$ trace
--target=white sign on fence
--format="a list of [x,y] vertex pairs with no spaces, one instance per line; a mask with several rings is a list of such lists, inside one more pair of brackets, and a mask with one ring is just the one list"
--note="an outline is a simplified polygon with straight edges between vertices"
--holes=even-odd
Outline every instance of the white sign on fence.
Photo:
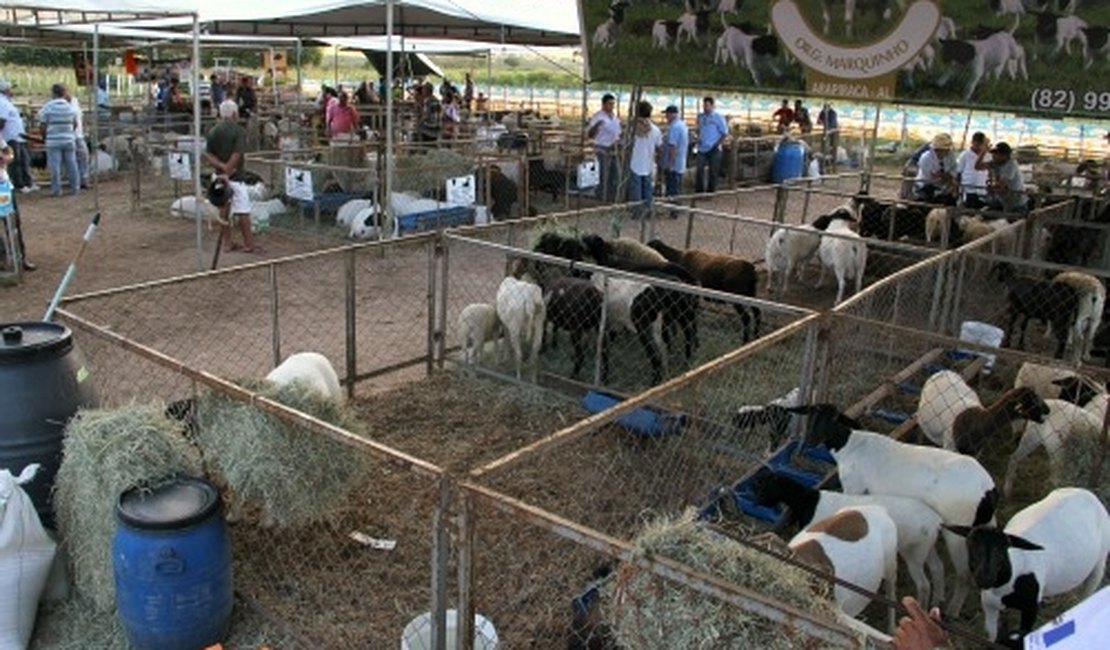
[[473,175],[450,178],[446,180],[446,202],[455,205],[473,205],[476,201],[476,183],[474,174]]
[[600,181],[598,162],[595,160],[583,161],[578,165],[577,176],[577,183],[578,189],[582,190],[597,187]]
[[192,180],[191,160],[189,154],[183,153],[170,153],[168,156],[168,166],[170,178],[174,180],[183,181],[187,181]]
[[285,188],[287,196],[291,198],[308,201],[314,200],[312,173],[311,170],[292,167],[285,167]]

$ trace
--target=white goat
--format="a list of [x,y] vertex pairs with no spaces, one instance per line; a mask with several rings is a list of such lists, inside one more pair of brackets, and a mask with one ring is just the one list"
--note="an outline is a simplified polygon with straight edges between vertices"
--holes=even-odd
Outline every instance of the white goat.
[[[791,408],[794,413],[811,414],[809,442],[826,446],[835,458],[844,492],[850,494],[881,494],[918,498],[933,509],[947,525],[992,524],[999,496],[992,477],[974,458],[945,450],[903,443],[881,434],[857,429],[858,424],[843,415],[831,404]],[[955,592],[946,607],[949,617],[958,615],[968,591],[967,545],[955,533],[944,531],[946,545],[957,575]]]
[[1008,390],[987,407],[983,406],[978,396],[955,371],[943,370],[931,375],[922,387],[916,419],[921,430],[928,439],[948,450],[975,455],[1002,429],[1019,420],[1027,420],[1040,423],[1049,412],[1043,400],[1029,387],[1019,387]]
[[[191,219],[194,218],[197,207],[198,197],[187,195],[178,198],[173,201],[170,208],[170,212],[171,216],[183,217]],[[211,221],[219,218],[219,210],[205,199],[200,197],[199,201],[201,217]]]
[[356,214],[362,210],[372,207],[376,203],[371,199],[353,199],[341,205],[336,214],[336,225],[345,228],[349,228]]
[[463,361],[468,366],[479,365],[487,341],[496,343],[500,335],[501,325],[495,306],[484,303],[472,303],[463,309],[458,318],[458,338],[463,350]]
[[1103,419],[1095,414],[1097,410],[1105,411],[1107,400],[1106,394],[1102,394],[1091,402],[1094,406],[1090,409],[1057,399],[1045,400],[1049,408],[1049,413],[1042,423],[1028,422],[1017,448],[1010,456],[1006,470],[1003,488],[1005,494],[1010,494],[1018,465],[1039,447],[1043,446],[1049,456],[1057,455],[1071,437],[1087,437],[1096,441],[1101,437]]
[[520,381],[522,374],[523,354],[528,353],[531,367],[531,380],[535,382],[538,374],[539,352],[542,342],[545,319],[545,305],[540,287],[533,282],[508,276],[502,282],[496,295],[496,312],[507,334],[514,356],[516,378]]
[[1005,607],[1012,607],[1021,611],[1020,634],[1029,634],[1035,625],[1040,603],[1043,599],[1069,592],[1081,586],[1083,598],[1092,595],[1103,579],[1110,546],[1110,517],[1099,498],[1087,490],[1076,488],[1059,488],[1017,513],[1002,530],[992,526],[950,526],[952,531],[965,536],[970,549],[969,562],[977,585],[980,589],[985,631],[990,639],[997,639],[999,617]]
[[267,375],[265,379],[279,385],[287,385],[294,382],[302,383],[324,397],[343,402],[344,396],[337,374],[332,365],[324,355],[314,352],[302,352],[291,355]]
[[1090,274],[1072,271],[1058,273],[1052,281],[1073,287],[1078,294],[1079,300],[1075,323],[1067,337],[1072,345],[1073,361],[1080,362],[1090,352],[1090,348],[1100,324],[1106,300],[1106,290],[1100,279]]
[[[893,600],[897,574],[897,528],[885,509],[876,505],[859,505],[841,509],[831,516],[817,521],[795,536],[788,544],[798,559],[831,573],[840,579],[873,592],[885,583],[887,598]],[[878,636],[884,640],[890,639],[861,624],[857,625],[852,623],[871,601],[867,597],[838,585],[834,588],[834,597],[839,609],[853,621],[840,620],[858,629],[862,626],[868,636]],[[893,630],[894,612],[889,609],[889,625]]]
[[811,223],[794,229],[778,228],[770,237],[766,246],[764,263],[767,268],[767,292],[771,292],[773,288],[773,275],[780,272],[782,279],[782,292],[786,292],[788,285],[788,278],[796,267],[800,282],[803,267],[817,251],[821,242],[821,234],[838,214],[852,216],[853,210],[845,205],[830,214],[820,216]]
[[849,221],[842,219],[834,219],[828,226],[819,246],[819,256],[822,263],[822,267],[817,286],[822,286],[826,268],[832,269],[837,279],[838,289],[834,305],[838,305],[843,299],[845,287],[850,278],[854,278],[856,294],[860,291],[867,258],[867,245],[859,235],[850,228]]
[[373,203],[369,206],[361,209],[355,213],[350,223],[348,233],[348,238],[362,240],[376,237],[380,234],[389,234],[387,233],[382,233],[379,226],[379,221],[384,221],[380,209],[377,205]]

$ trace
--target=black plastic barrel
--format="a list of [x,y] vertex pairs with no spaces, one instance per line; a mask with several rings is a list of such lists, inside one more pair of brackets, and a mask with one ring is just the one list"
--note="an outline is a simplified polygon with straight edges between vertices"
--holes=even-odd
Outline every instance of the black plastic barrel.
[[51,492],[61,460],[64,427],[79,408],[95,406],[96,400],[87,369],[67,327],[59,324],[40,321],[0,325],[0,466],[17,475],[27,464],[38,463],[43,466],[33,481],[24,487],[34,503],[44,525],[53,529],[54,519],[51,504]]

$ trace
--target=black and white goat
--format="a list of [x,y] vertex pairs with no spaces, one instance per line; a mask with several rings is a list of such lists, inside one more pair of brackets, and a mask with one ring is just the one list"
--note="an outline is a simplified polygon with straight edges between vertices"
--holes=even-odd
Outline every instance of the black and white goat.
[[1051,325],[1057,344],[1054,354],[1056,358],[1063,358],[1069,334],[1077,318],[1080,297],[1076,288],[1064,283],[1048,282],[1034,278],[1018,277],[1012,265],[1000,262],[991,269],[991,274],[1007,286],[1009,322],[1006,335],[1006,344],[1014,348],[1013,329],[1018,320],[1022,321],[1016,348],[1023,349],[1026,328],[1030,319],[1040,320]]
[[1083,36],[1084,69],[1089,69],[1094,63],[1097,56],[1102,55],[1108,60],[1110,60],[1110,28],[1103,26],[1088,26],[1081,29]]
[[748,23],[737,26],[728,25],[722,18],[725,28],[723,33],[717,38],[714,63],[718,65],[730,64],[745,67],[752,76],[754,84],[758,86],[762,84],[761,71],[764,68],[770,69],[777,79],[783,74],[775,63],[775,58],[779,54],[777,38],[769,33],[760,33]]
[[1036,13],[1037,20],[1034,31],[1035,41],[1034,58],[1038,57],[1040,48],[1053,44],[1050,56],[1057,57],[1062,49],[1067,56],[1071,56],[1073,42],[1079,47],[1081,52],[1086,51],[1086,42],[1087,36],[1084,30],[1089,27],[1086,21],[1075,15],[1062,15],[1049,12]]
[[1025,51],[1013,36],[1018,24],[1017,20],[1011,29],[995,32],[984,38],[968,40],[944,39],[940,40],[941,60],[948,68],[938,81],[939,85],[944,86],[957,71],[967,70],[969,75],[964,92],[964,100],[969,102],[982,79],[991,77],[1000,78],[1004,72],[1008,72],[1011,78],[1016,80],[1018,76],[1028,76],[1025,67]]
[[832,213],[820,216],[811,223],[794,229],[778,228],[770,237],[766,246],[764,263],[767,269],[767,290],[770,294],[774,288],[774,278],[777,273],[782,281],[781,291],[787,292],[789,277],[796,271],[800,281],[803,267],[817,252],[821,242],[821,234],[838,215],[852,216],[853,210],[847,207],[842,207]]
[[608,18],[595,29],[592,40],[593,46],[606,47],[612,47],[615,43],[621,26],[624,20],[625,11],[629,4],[628,0],[614,0],[609,4],[608,13]]

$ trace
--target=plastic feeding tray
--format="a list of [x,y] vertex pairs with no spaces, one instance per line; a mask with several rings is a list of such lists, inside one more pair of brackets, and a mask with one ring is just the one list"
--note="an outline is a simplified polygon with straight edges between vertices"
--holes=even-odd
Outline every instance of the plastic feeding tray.
[[701,517],[705,519],[715,519],[720,517],[720,498],[731,498],[736,509],[753,518],[774,524],[778,522],[783,514],[782,507],[770,507],[759,505],[755,497],[755,486],[762,477],[772,473],[785,476],[808,487],[816,487],[824,479],[823,475],[794,466],[791,461],[798,454],[815,461],[834,465],[835,461],[826,448],[804,445],[796,441],[791,441],[776,452],[765,462],[765,466],[747,478],[732,486],[727,495],[721,496],[717,490],[710,496],[711,502],[701,510]]
[[[681,433],[687,422],[687,415],[679,413],[675,413],[649,407],[639,407],[617,419],[616,423],[631,433],[646,438],[656,438]],[[582,407],[592,415],[608,409],[623,401],[618,397],[598,391],[589,391],[582,400]]]
[[437,230],[465,225],[474,224],[474,210],[468,206],[455,206],[440,209],[403,215],[396,217],[396,234]]

